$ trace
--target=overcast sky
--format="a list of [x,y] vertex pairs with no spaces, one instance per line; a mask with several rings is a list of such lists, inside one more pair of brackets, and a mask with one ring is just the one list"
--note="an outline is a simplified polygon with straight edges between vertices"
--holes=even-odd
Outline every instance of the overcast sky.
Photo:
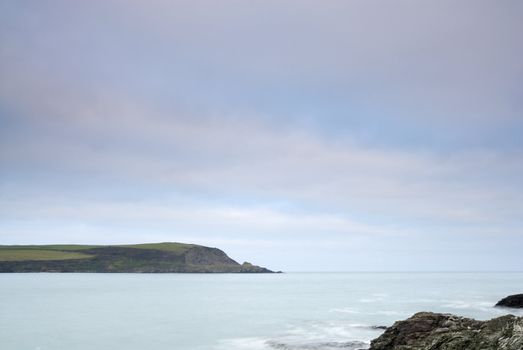
[[368,1],[105,1],[0,1],[0,244],[185,242],[220,247],[233,258],[283,270],[521,270],[523,262],[523,1]]

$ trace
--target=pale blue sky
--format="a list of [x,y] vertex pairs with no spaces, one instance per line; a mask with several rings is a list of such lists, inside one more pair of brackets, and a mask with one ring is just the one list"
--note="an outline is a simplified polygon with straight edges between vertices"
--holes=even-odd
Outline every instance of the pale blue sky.
[[283,270],[520,270],[523,262],[523,39],[523,3],[519,1],[170,1],[0,1],[0,244],[53,243],[124,243],[179,241],[220,247],[235,258]]

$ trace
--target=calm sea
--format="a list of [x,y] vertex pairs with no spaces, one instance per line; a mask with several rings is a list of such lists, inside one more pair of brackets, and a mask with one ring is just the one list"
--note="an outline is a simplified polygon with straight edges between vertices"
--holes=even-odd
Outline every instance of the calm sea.
[[334,349],[354,349],[367,347],[369,340],[382,333],[371,326],[387,326],[416,312],[424,310],[453,313],[480,319],[487,319],[505,314],[507,310],[492,308],[495,302],[506,295],[523,292],[523,273],[287,273],[277,274],[0,274],[0,348],[4,350],[157,350],[176,349],[185,350]]

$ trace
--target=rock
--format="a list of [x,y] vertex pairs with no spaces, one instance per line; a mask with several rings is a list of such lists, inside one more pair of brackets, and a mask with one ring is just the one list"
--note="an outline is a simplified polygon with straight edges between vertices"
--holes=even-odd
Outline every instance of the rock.
[[510,315],[504,316],[487,321],[480,321],[448,314],[442,314],[426,312],[420,312],[406,320],[397,322],[386,330],[381,336],[371,342],[370,350],[523,350],[523,318]]
[[374,325],[370,327],[371,329],[378,330],[385,330],[389,327],[377,325]]
[[270,273],[273,272],[263,267],[257,266],[252,264],[248,262],[244,262],[241,266],[240,271],[242,273]]
[[497,302],[495,306],[502,307],[519,308],[523,308],[523,294],[515,294],[517,295],[512,295],[508,296]]

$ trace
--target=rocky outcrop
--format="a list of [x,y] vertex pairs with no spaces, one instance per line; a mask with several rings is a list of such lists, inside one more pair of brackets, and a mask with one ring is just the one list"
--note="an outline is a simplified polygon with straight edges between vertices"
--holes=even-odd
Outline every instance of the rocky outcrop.
[[269,273],[273,271],[271,271],[263,267],[262,267],[255,265],[252,264],[248,262],[244,262],[241,266],[240,271],[242,273]]
[[370,350],[523,350],[523,318],[510,315],[504,316],[487,321],[480,321],[448,314],[442,314],[426,312],[421,312],[403,321],[399,321],[389,328],[379,337],[371,342]]
[[218,248],[214,248],[194,245],[183,253],[187,265],[199,266],[220,265],[238,265],[238,263],[226,255],[227,254]]
[[498,302],[497,302],[495,306],[500,307],[521,308],[523,308],[523,294],[518,294],[514,295],[511,295],[504,298]]

